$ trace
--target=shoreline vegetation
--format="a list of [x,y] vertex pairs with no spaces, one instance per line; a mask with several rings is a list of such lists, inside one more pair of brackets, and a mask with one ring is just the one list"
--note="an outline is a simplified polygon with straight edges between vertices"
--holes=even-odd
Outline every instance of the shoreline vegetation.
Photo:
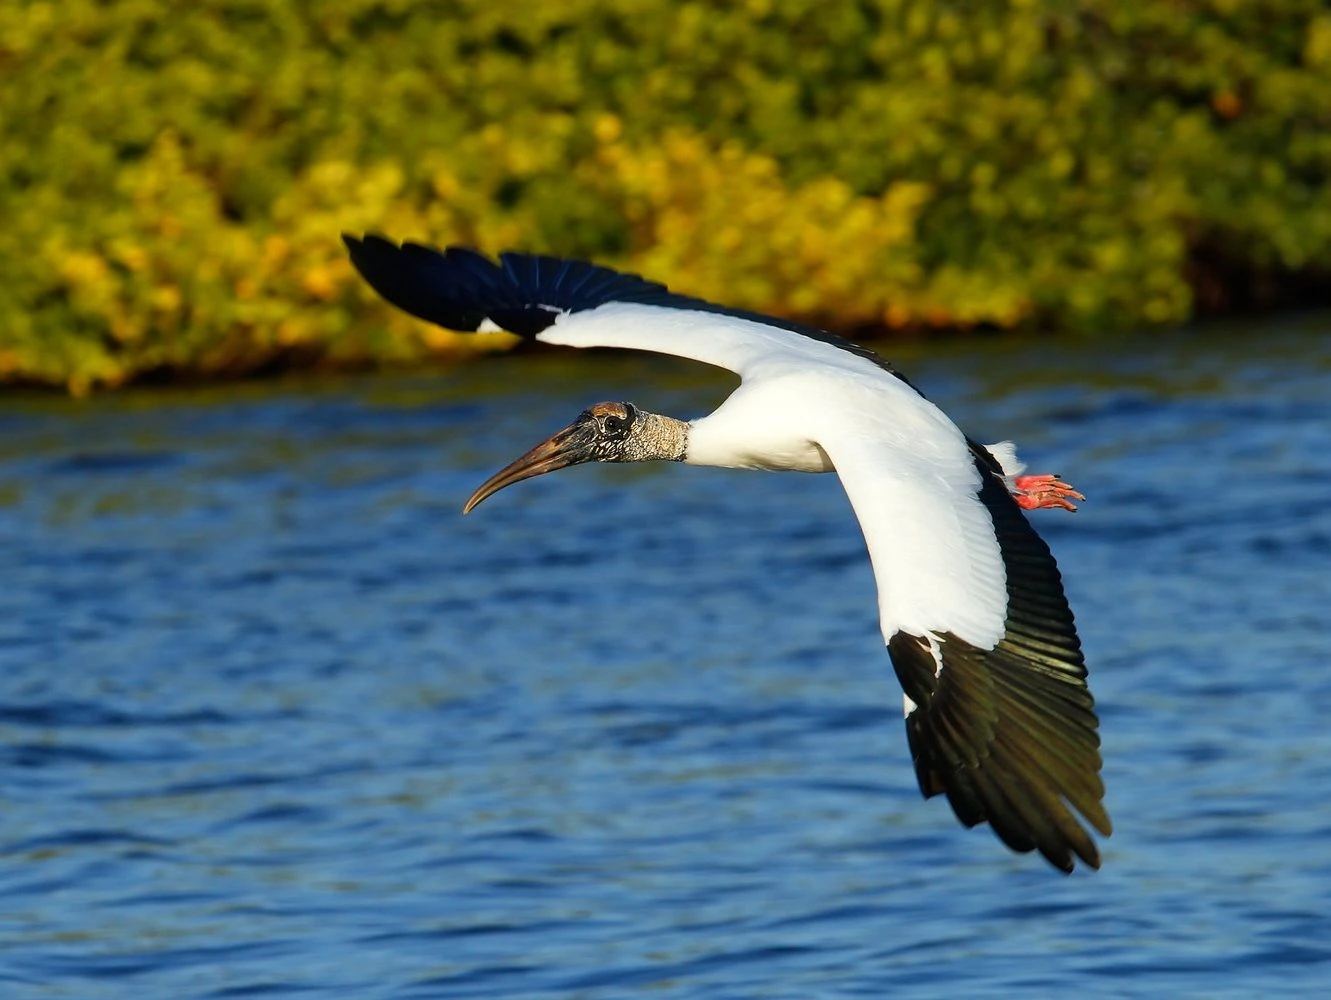
[[1111,333],[1244,309],[1331,304],[1331,17],[1320,0],[1011,0],[950,8],[922,0],[759,0],[727,6],[664,0],[204,1],[183,15],[166,0],[0,3],[0,384],[57,386],[75,394],[146,380],[229,378],[289,369],[398,367],[501,348],[507,338],[448,334],[390,310],[355,278],[339,234],[378,231],[399,239],[580,256],[662,280],[678,291],[814,323],[854,337],[968,329]]

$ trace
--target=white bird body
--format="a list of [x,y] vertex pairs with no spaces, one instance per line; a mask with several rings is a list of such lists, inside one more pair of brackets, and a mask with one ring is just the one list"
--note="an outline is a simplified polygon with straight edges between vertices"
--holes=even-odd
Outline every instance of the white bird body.
[[784,373],[774,379],[742,384],[714,413],[690,424],[687,464],[811,472],[837,471],[864,532],[879,589],[880,622],[885,639],[901,629],[920,636],[943,628],[984,649],[993,648],[1002,636],[1005,605],[1003,568],[988,516],[976,496],[980,481],[963,434],[937,409],[888,372],[834,369]]
[[[975,444],[936,406],[874,354],[814,329],[669,293],[663,286],[580,262],[505,253],[499,266],[469,251],[393,244],[378,237],[346,238],[355,264],[380,294],[411,313],[455,329],[505,328],[554,346],[642,349],[691,359],[737,372],[742,383],[714,412],[686,424],[621,403],[600,403],[477,489],[466,509],[512,482],[581,461],[679,460],[687,464],[776,471],[837,472],[863,531],[877,582],[881,631],[905,693],[907,729],[921,787],[927,797],[943,791],[967,826],[986,821],[1015,850],[1039,849],[1054,865],[1070,872],[1073,854],[1098,867],[1099,853],[1068,807],[1106,836],[1112,828],[1101,804],[1097,725],[1075,628],[1051,554],[1025,520],[1012,493],[1022,494],[1016,450],[1006,443],[987,449]],[[1071,488],[1048,477],[1034,477],[1050,499],[1025,506],[1067,506]]]
[[815,473],[834,471],[834,466],[817,440],[822,436],[816,397],[832,398],[839,380],[836,376],[785,374],[769,380],[743,383],[709,415],[689,421],[688,446],[683,461],[692,465],[767,471],[788,471]]
[[588,310],[556,314],[553,324],[534,336],[539,342],[570,347],[607,347],[643,350],[686,358],[733,371],[748,380],[773,379],[781,375],[816,368],[859,370],[862,364],[873,367],[872,362],[823,342],[790,336],[786,331],[740,316],[717,312],[707,313],[633,302],[610,302]]

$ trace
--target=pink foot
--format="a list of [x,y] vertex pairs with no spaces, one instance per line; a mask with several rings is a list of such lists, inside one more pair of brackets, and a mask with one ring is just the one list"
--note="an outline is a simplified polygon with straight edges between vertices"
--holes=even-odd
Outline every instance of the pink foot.
[[1014,496],[1019,506],[1027,510],[1043,508],[1060,507],[1069,511],[1076,511],[1077,508],[1068,498],[1084,501],[1085,497],[1074,489],[1071,485],[1061,481],[1054,475],[1029,475],[1016,477],[1013,481],[1016,488]]

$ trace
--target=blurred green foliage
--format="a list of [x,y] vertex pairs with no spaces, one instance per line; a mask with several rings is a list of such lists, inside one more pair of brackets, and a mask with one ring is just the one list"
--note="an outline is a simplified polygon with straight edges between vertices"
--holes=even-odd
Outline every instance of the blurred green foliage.
[[1036,323],[1075,328],[1178,322],[1193,310],[1198,254],[1211,254],[1252,272],[1321,272],[1331,261],[1331,13],[1321,0],[834,0],[423,0],[118,0],[0,1],[0,377],[51,382],[79,391],[153,372],[236,373],[296,359],[342,362],[407,360],[458,349],[460,340],[389,311],[355,280],[336,236],[343,231],[590,256],[662,279],[678,290],[843,328]]

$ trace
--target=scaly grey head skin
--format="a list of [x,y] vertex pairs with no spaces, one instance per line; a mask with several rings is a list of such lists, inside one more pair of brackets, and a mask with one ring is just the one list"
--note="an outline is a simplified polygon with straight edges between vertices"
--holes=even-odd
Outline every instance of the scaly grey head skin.
[[658,460],[683,460],[687,446],[687,423],[673,418],[641,410],[627,402],[600,402],[586,409],[570,424],[495,474],[475,491],[464,506],[463,513],[468,513],[489,496],[514,483],[573,465],[589,462],[632,462]]

